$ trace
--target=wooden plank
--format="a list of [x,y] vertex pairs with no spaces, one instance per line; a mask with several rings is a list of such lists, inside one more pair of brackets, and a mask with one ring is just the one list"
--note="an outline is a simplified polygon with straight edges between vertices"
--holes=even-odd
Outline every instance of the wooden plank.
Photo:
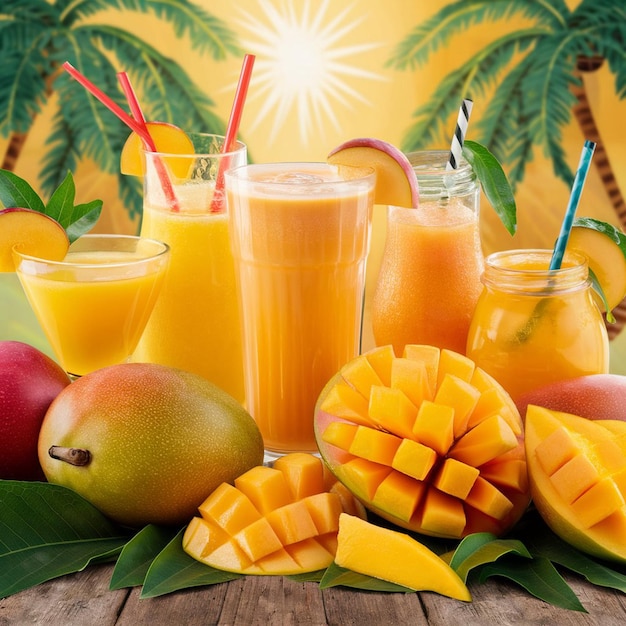
[[[327,623],[336,626],[381,626],[401,624],[411,624],[411,626],[424,626],[430,623],[425,614],[420,601],[420,594],[412,593],[407,594],[399,593],[368,592],[337,587],[323,590],[322,594],[326,611]],[[452,626],[448,621],[445,626]]]
[[55,579],[28,590],[0,600],[0,625],[21,626],[25,624],[70,624],[74,626],[106,626],[116,624],[118,614],[123,606],[128,595],[128,590],[109,591],[109,583],[113,567],[112,565],[89,566],[85,571]]
[[223,609],[218,624],[230,625],[239,624],[266,626],[321,626],[327,623],[319,587],[316,583],[299,583],[283,577],[249,576],[229,583]]
[[461,624],[465,626],[549,625],[568,626],[623,626],[626,622],[626,597],[618,591],[598,588],[573,577],[565,577],[588,613],[557,608],[530,595],[520,587],[503,579],[492,578],[482,585],[469,586],[473,598],[471,603],[457,602],[435,594],[421,594],[423,603],[431,625],[440,625]]
[[188,589],[154,598],[140,598],[140,588],[133,589],[115,626],[172,626],[180,624],[186,626],[204,626],[218,623],[228,586],[227,582],[208,586]]

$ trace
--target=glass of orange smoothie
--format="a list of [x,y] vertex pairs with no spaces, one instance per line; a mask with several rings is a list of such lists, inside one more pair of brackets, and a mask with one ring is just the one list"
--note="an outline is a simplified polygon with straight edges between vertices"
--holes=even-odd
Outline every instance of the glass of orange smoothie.
[[406,344],[427,344],[464,353],[473,309],[482,290],[480,279],[484,263],[479,230],[479,210],[480,186],[470,165],[463,158],[457,170],[446,170],[449,151],[425,151],[408,154],[419,183],[420,201],[418,209],[388,207],[385,244],[371,304],[371,321],[374,340],[377,346],[392,344],[396,353],[401,356]]
[[124,362],[130,357],[142,333],[156,301],[166,273],[169,251],[168,246],[160,241],[125,235],[84,235],[72,243],[63,261],[52,261],[27,255],[14,250],[17,274],[29,301],[49,342],[61,364],[73,378],[104,367]]
[[[142,235],[165,241],[171,248],[170,267],[159,299],[135,353],[133,360],[158,363],[199,374],[223,389],[240,402],[244,400],[243,373],[240,320],[236,293],[234,264],[229,241],[227,214],[224,201],[215,202],[216,179],[228,167],[244,165],[247,161],[246,145],[238,141],[231,152],[221,152],[223,137],[206,134],[188,133],[196,152],[192,154],[167,154],[156,152],[145,152],[145,166]],[[164,189],[163,180],[164,166],[171,182],[171,190]],[[177,205],[172,207],[171,192],[175,196]]]
[[316,451],[313,421],[315,403],[323,387],[336,372],[359,352],[366,260],[369,244],[375,177],[373,170],[342,169],[341,176],[335,167],[320,163],[252,164],[226,172],[226,183],[231,239],[237,272],[244,343],[244,375],[246,390],[246,406],[259,425],[269,456],[295,451]]
[[514,250],[494,253],[487,258],[483,278],[484,290],[476,306],[468,337],[467,353],[479,366],[490,374],[516,399],[525,393],[548,383],[585,375],[607,373],[609,366],[609,346],[606,328],[599,309],[593,297],[586,258],[573,252],[566,252],[561,268],[557,270],[549,270],[552,250]]

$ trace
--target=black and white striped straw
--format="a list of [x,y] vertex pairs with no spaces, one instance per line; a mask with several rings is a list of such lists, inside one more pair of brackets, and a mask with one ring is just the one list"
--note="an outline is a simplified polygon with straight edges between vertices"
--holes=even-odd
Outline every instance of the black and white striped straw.
[[466,134],[473,103],[472,99],[466,98],[463,101],[459,111],[454,135],[452,139],[451,147],[448,162],[446,166],[446,170],[457,169],[460,161],[462,149]]

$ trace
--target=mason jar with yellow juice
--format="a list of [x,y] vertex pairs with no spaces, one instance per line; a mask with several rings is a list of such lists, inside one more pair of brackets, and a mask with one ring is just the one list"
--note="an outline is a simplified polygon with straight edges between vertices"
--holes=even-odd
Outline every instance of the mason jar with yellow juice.
[[469,332],[466,353],[479,366],[498,380],[514,399],[529,391],[549,383],[585,375],[607,373],[609,368],[609,348],[607,332],[602,316],[593,296],[586,257],[575,252],[566,252],[560,270],[549,270],[552,250],[513,250],[491,254],[486,260],[482,281],[483,291],[476,306]]

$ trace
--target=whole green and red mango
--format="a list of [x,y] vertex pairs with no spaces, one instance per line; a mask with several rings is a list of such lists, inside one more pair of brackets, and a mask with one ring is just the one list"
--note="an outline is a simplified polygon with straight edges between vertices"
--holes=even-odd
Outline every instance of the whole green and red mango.
[[204,500],[221,482],[230,482],[252,467],[262,463],[264,453],[262,437],[254,420],[234,398],[202,377],[184,371],[155,364],[127,363],[103,368],[79,378],[60,394],[50,406],[43,423],[39,440],[39,459],[48,480],[76,491],[111,519],[131,527],[152,523],[170,525],[186,523]]
[[71,381],[63,369],[52,359],[34,347],[18,341],[1,341],[0,346],[0,441],[2,445],[0,456],[0,479],[25,480],[45,480],[38,458],[37,447],[40,428],[46,412],[53,400]]
[[579,377],[549,384],[525,394],[517,400],[517,405],[521,415],[525,416],[528,404],[532,404],[556,411],[568,413],[594,420],[617,420],[626,421],[626,376],[615,374],[598,374]]

